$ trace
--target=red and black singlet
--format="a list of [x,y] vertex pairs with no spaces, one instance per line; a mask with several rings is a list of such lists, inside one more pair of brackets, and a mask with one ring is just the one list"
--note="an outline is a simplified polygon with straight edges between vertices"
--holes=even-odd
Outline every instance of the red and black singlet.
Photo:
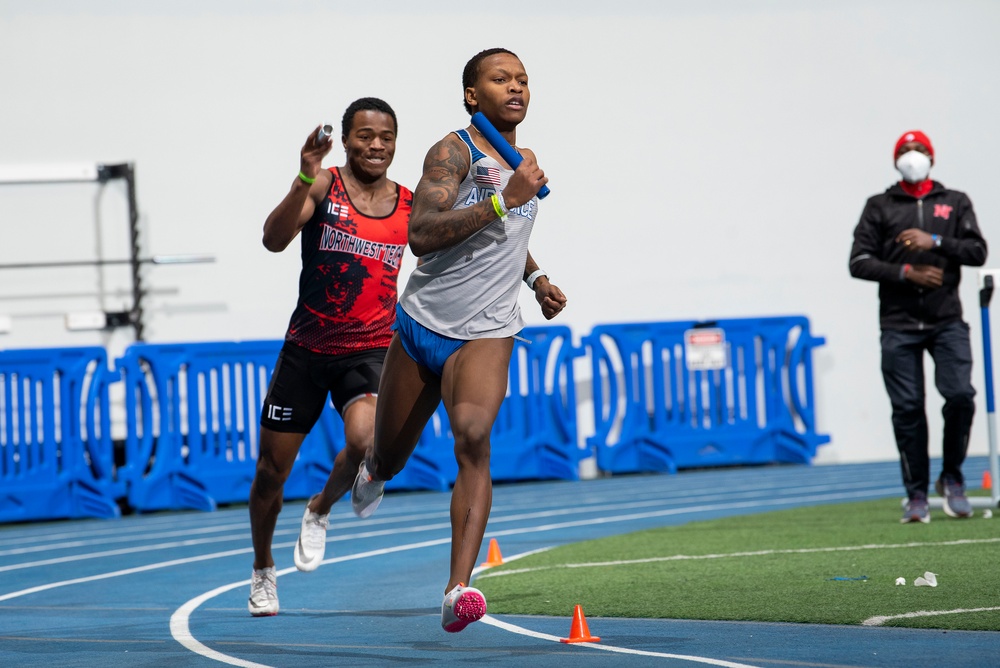
[[397,282],[401,261],[407,242],[407,227],[412,205],[412,192],[397,184],[397,201],[393,212],[384,218],[370,217],[358,211],[350,200],[338,168],[331,167],[332,185],[328,195],[301,231],[302,270],[299,283],[299,301],[289,323],[286,340],[314,352],[335,355],[389,346],[397,298]]

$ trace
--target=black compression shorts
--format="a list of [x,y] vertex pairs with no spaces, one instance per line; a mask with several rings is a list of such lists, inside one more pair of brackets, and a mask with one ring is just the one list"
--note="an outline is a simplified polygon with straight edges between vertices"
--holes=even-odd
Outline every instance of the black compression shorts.
[[387,348],[380,348],[341,355],[327,355],[315,353],[286,341],[278,357],[261,413],[260,425],[277,432],[309,433],[321,414],[329,395],[337,411],[342,415],[346,407],[357,398],[376,395]]

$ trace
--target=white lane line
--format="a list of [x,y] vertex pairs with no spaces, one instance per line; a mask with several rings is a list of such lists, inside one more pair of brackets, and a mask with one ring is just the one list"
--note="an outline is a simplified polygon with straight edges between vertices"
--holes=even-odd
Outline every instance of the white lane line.
[[202,561],[253,552],[251,547],[242,549],[162,562],[147,565],[138,567],[56,582],[52,582],[22,590],[0,595],[0,602],[23,596],[66,586],[123,576]]
[[[683,655],[637,650],[604,644],[600,645],[593,643],[573,643],[578,645],[609,652],[646,656],[686,660],[731,668],[755,668],[755,667],[727,661],[689,655]],[[481,621],[487,624],[513,633],[555,642],[560,642],[560,637],[527,629],[498,619],[487,614]],[[504,562],[508,563],[535,554],[550,550],[552,546],[542,548],[506,557]],[[480,579],[490,574],[480,574],[492,568],[488,566],[481,566],[473,571],[473,579]]]
[[[219,542],[223,540],[230,541],[234,538],[222,539],[217,538],[213,539],[202,539],[169,543],[162,543],[147,546],[127,548],[67,556],[0,566],[0,572],[4,572],[86,560],[131,554],[138,554],[144,552],[183,547],[190,547],[210,543]],[[253,549],[244,549],[239,551],[245,553]],[[246,534],[240,536],[245,540]]]
[[[236,511],[222,509],[208,513],[199,513],[178,509],[162,516],[134,515],[112,520],[66,520],[58,524],[48,525],[43,533],[27,531],[40,526],[35,524],[19,525],[18,529],[25,529],[14,534],[5,533],[1,534],[0,546],[5,547],[21,544],[45,542],[49,543],[79,539],[93,539],[103,536],[121,536],[127,539],[140,539],[145,535],[158,531],[183,530],[190,526],[190,533],[216,530],[216,527],[247,525],[246,510],[240,511],[242,521],[238,523],[233,518]],[[63,527],[70,524],[74,526],[72,530]]]
[[[28,526],[18,528],[17,532],[0,533],[0,547],[10,547],[19,543],[63,541],[83,537],[89,539],[103,535],[112,535],[126,539],[135,533],[137,538],[148,537],[153,527],[173,528],[191,523],[198,525],[187,533],[220,530],[237,515],[245,516],[245,510],[220,509],[205,517],[201,514],[187,514],[179,516],[143,516],[141,525],[129,517],[115,522],[113,529],[95,521],[73,522],[75,527],[86,526],[82,529],[65,529],[60,533],[52,533],[60,524],[33,533]],[[752,483],[740,483],[741,489],[750,492],[802,493],[809,490],[830,489],[842,489],[879,485],[885,481],[882,471],[856,470],[839,464],[833,471],[824,471],[825,465],[815,467],[791,467],[787,469],[770,469],[765,476],[754,475]],[[579,497],[589,503],[609,503],[620,497],[621,489],[629,489],[634,499],[660,498],[666,500],[688,500],[691,491],[702,492],[709,478],[727,480],[733,477],[740,477],[740,471],[703,471],[669,477],[670,483],[668,490],[659,490],[654,493],[641,492],[636,496],[633,482],[627,478],[611,478],[588,481],[587,491],[579,490]],[[515,501],[520,496],[503,494],[502,490],[495,495],[493,513],[513,511],[522,508],[538,508],[538,504],[526,504]],[[389,507],[374,520],[388,521],[414,517],[406,514],[395,515]],[[548,488],[560,489],[566,485],[574,485],[573,480],[537,483]],[[897,487],[889,494],[902,494]],[[300,520],[294,519],[296,531]],[[400,497],[413,495],[401,492]]]
[[[189,600],[177,609],[170,618],[170,631],[173,638],[191,652],[208,659],[244,668],[273,668],[269,665],[252,662],[217,651],[205,645],[195,638],[190,630],[190,618],[194,611],[207,601],[219,595],[250,584],[250,580],[243,580],[215,588]],[[596,649],[615,653],[684,660],[727,668],[759,668],[750,665],[697,656],[654,652],[607,645],[599,645],[591,643],[577,643]],[[357,560],[450,543],[451,537],[326,559],[321,564],[329,564]],[[488,615],[481,620],[487,624],[509,632],[560,643],[559,637],[529,630],[497,619]],[[541,549],[510,556],[505,560],[512,561],[552,548]],[[296,568],[290,567],[276,572],[278,577],[295,572]],[[484,569],[481,565],[474,574]]]
[[[4,572],[121,555],[232,541],[245,542],[247,528],[237,535],[212,537],[79,554],[0,566],[0,573]],[[490,519],[491,525],[550,517],[557,517],[569,514],[578,515],[585,511],[589,513],[612,511],[619,512],[626,509],[663,505],[661,501],[653,500],[640,502],[581,506],[513,515],[493,514]],[[363,538],[419,532],[451,527],[449,521],[437,524],[400,527],[348,534],[339,534],[327,541],[345,541]],[[776,500],[772,497],[765,503],[746,501],[743,506],[732,503],[714,507],[727,509],[738,508],[751,508],[799,501],[802,497],[794,495]],[[688,497],[688,504],[659,512],[677,514],[692,511],[690,503],[703,499],[713,499],[718,497],[714,494],[703,497]],[[867,491],[860,491],[852,495],[844,489],[834,497],[809,497],[814,500],[832,498],[839,499],[869,496]],[[276,531],[275,536],[290,534],[298,536],[299,526],[292,529]],[[447,512],[419,515],[425,519],[437,517],[447,518]],[[347,525],[338,523],[331,525],[331,529],[344,529]],[[274,548],[288,547],[290,545],[275,543]],[[489,535],[503,535],[502,531]],[[738,498],[742,495],[729,495]]]
[[966,609],[958,609],[942,611],[917,611],[895,615],[881,616],[875,616],[862,621],[862,626],[880,626],[891,620],[925,617],[956,614],[964,614],[996,611],[1000,610],[1000,606],[989,607]]
[[[680,507],[642,513],[636,513],[603,517],[589,517],[580,520],[547,525],[540,525],[531,529],[531,532],[605,524],[618,522],[688,514],[694,515],[722,510],[748,510],[764,508],[774,508],[791,505],[799,505],[805,502],[816,505],[831,502],[849,500],[867,496],[867,492],[856,492],[854,493],[840,493],[822,494],[809,497],[794,497],[763,502],[752,501],[729,503],[719,503]],[[525,529],[507,529],[495,531],[487,531],[486,537],[493,537],[526,533]]]
[[[488,531],[486,537],[492,537],[551,531],[561,529],[647,519],[686,514],[694,515],[721,510],[742,510],[798,504],[807,501],[813,504],[856,498],[866,492],[838,493],[766,501],[709,504],[666,509],[657,511],[600,517],[588,517],[580,520],[496,531]],[[144,566],[48,584],[0,595],[0,601],[8,600],[16,597],[69,585],[131,574],[199,561],[236,555],[252,552],[252,547],[233,550],[151,564]],[[370,532],[378,535],[411,533],[428,530],[420,526]],[[294,542],[272,546],[276,548],[290,547]],[[440,528],[451,526],[443,523]],[[363,533],[352,538],[364,537]],[[514,521],[502,519],[498,521]]]
[[[577,646],[614,653],[652,657],[683,660],[728,668],[760,668],[751,665],[693,655],[686,655],[638,650],[610,645],[594,643],[573,643]],[[487,614],[480,621],[484,623],[509,632],[535,638],[559,643],[560,639],[558,636],[537,632],[499,620]]]
[[[108,557],[182,547],[190,547],[214,543],[235,541],[246,542],[249,528],[237,536],[216,537],[166,543],[73,555],[29,562],[24,562],[0,567],[1,572]],[[344,541],[366,538],[397,535],[401,533],[427,531],[450,528],[450,522],[431,525],[423,525],[416,527],[388,529],[340,535],[327,539],[327,542]],[[296,542],[273,543],[272,549],[281,549],[295,546]],[[251,553],[253,548],[244,548],[243,550],[217,553],[223,557],[236,553]],[[275,532],[289,534],[294,533],[297,539],[299,528],[294,531]]]
[[[250,584],[249,579],[218,587],[186,602],[172,614],[169,624],[171,635],[175,640],[191,652],[215,661],[245,668],[272,668],[266,664],[261,664],[237,658],[209,648],[195,639],[190,632],[189,623],[190,614],[205,601],[241,586],[246,586]],[[278,576],[286,574],[295,568],[288,568],[278,572]]]
[[776,549],[727,553],[716,553],[700,555],[686,555],[682,554],[659,557],[601,562],[568,563],[510,570],[494,573],[486,573],[479,577],[486,578],[565,568],[577,568],[604,567],[648,563],[690,560],[717,559],[740,557],[767,556],[781,554],[802,554],[844,552],[866,550],[899,549],[922,547],[931,547],[994,543],[1000,542],[1000,538],[991,538],[987,539],[959,539],[950,541],[928,542],[911,542],[900,544],[871,544],[852,546],[839,546],[814,548]]
[[[794,499],[766,503],[711,504],[706,506],[692,507],[647,513],[635,513],[630,515],[604,518],[590,518],[586,520],[495,532],[489,535],[509,535],[540,532],[596,523],[618,522],[630,519],[641,519],[685,512],[694,514],[713,510],[758,507],[764,505],[784,505],[789,502],[803,502],[801,496]],[[0,601],[65,586],[122,576],[211,559],[249,553],[251,549],[241,549],[175,560],[86,577],[51,583],[11,593],[0,595]],[[182,645],[198,653],[201,648],[210,653],[214,653],[191,636],[187,624],[190,613],[206,600],[233,588],[247,585],[247,580],[214,590],[190,601],[175,612],[171,619],[171,631]],[[449,538],[334,558],[322,563],[331,563],[355,559],[450,542]],[[814,503],[826,500],[831,500],[857,496],[857,494],[830,494],[810,499]],[[259,666],[232,657],[233,665]],[[286,569],[282,574],[290,572],[294,569]]]
[[[223,536],[213,536],[203,539],[204,543],[238,540],[243,541],[249,528],[249,522],[229,523],[183,529],[170,527],[154,532],[135,527],[124,535],[120,532],[114,537],[104,536],[104,530],[85,534],[88,539],[66,540],[66,534],[50,536],[49,543],[0,550],[0,557],[69,549],[97,545],[107,547],[112,543],[159,541],[166,538],[185,537],[220,533],[230,531],[239,533]],[[490,520],[495,523],[579,513],[636,508],[674,504],[689,504],[719,498],[717,493],[689,495],[675,491],[671,494],[660,494],[644,500],[635,496],[631,502],[621,503],[612,498],[584,499],[571,509],[561,506],[542,511],[537,504],[511,506],[505,509],[494,506]],[[850,484],[837,485],[801,483],[798,487],[782,487],[783,498],[790,498],[802,494],[833,490],[844,492],[853,489],[871,489],[870,485],[854,481]],[[447,510],[379,517],[369,522],[373,525],[443,518],[449,518]],[[726,494],[729,501],[765,497],[774,499],[774,488],[744,488],[739,492]],[[286,522],[289,528],[276,530],[275,535],[291,534],[298,535],[300,520]],[[41,560],[24,566],[19,564],[0,567],[0,571],[33,566],[55,564],[63,561]],[[86,557],[77,554],[66,559],[73,560],[111,556],[128,552],[98,552]],[[190,546],[197,542],[164,543],[165,548],[181,545]],[[347,529],[347,523],[331,523],[331,529]],[[149,548],[139,547],[135,551],[142,551]],[[357,522],[349,515],[351,523]]]
[[187,529],[180,529],[156,533],[146,532],[129,535],[112,537],[104,536],[99,532],[90,535],[88,540],[63,541],[59,542],[4,550],[0,550],[0,556],[7,556],[62,549],[67,549],[92,545],[107,545],[111,543],[116,543],[158,540],[172,537],[209,534],[227,531],[240,531],[243,537],[250,526],[247,521],[242,523]]
[[[270,668],[270,666],[251,662],[228,655],[208,647],[199,641],[191,634],[189,622],[191,614],[204,602],[224,593],[242,586],[249,586],[251,580],[240,580],[214,589],[188,601],[181,606],[170,616],[170,630],[172,637],[189,651],[209,659],[246,668]],[[330,564],[374,557],[399,552],[441,545],[451,543],[450,537],[426,541],[327,559],[320,563]],[[296,568],[290,567],[276,572],[278,577],[295,572]]]
[[[498,532],[488,532],[486,536],[513,535],[549,531],[563,528],[649,518],[682,513],[693,513],[713,510],[758,507],[764,505],[771,506],[802,502],[802,497],[769,502],[765,504],[757,502],[745,502],[733,504],[712,504],[705,506],[672,509],[647,513],[634,513],[629,515],[601,518],[589,518],[584,520],[517,529],[511,529]],[[196,653],[201,654],[200,648],[209,649],[191,636],[188,627],[188,620],[191,613],[203,602],[212,596],[202,595],[181,607],[171,619],[171,633],[175,628],[175,616],[177,620],[177,629],[187,635],[175,636],[181,644]],[[815,503],[825,501],[856,497],[864,492],[819,495],[810,499]],[[323,564],[359,558],[359,554],[322,561]],[[406,545],[399,548],[389,548],[377,552],[383,554],[414,548]],[[480,567],[473,572],[477,573],[484,569]],[[226,591],[238,585],[229,585]],[[441,542],[451,542],[449,537]],[[288,569],[278,574],[292,571]],[[214,654],[219,654],[214,650],[209,650]],[[742,664],[727,664],[735,666]]]

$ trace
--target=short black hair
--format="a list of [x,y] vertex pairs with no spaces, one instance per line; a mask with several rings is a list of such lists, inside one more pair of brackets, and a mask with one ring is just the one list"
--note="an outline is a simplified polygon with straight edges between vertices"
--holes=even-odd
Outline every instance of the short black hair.
[[354,117],[358,111],[375,111],[388,114],[393,120],[394,126],[394,130],[398,135],[398,121],[395,113],[389,104],[379,98],[371,97],[363,97],[352,102],[345,111],[342,121],[342,135],[345,139],[349,134],[353,124]]
[[472,116],[473,110],[466,100],[464,92],[468,87],[473,87],[479,75],[479,69],[482,61],[490,56],[502,53],[508,54],[517,58],[518,56],[508,49],[496,47],[484,50],[480,52],[467,62],[463,71],[462,79],[463,91],[463,103],[466,110]]

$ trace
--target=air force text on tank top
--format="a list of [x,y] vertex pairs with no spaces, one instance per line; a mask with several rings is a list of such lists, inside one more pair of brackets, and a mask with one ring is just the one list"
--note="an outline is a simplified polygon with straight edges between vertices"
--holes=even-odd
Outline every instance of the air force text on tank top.
[[387,217],[370,217],[358,211],[350,200],[338,168],[333,166],[330,192],[301,231],[302,269],[299,282],[299,301],[289,323],[286,340],[317,353],[335,355],[388,346],[392,336],[391,327],[394,321],[399,269],[407,241],[407,227],[412,205],[412,192],[397,184],[396,207]]
[[[528,252],[528,244],[539,202],[536,197],[523,205],[510,210],[506,221],[497,219],[452,247],[422,256],[421,264],[411,273],[400,300],[401,307],[415,320],[427,328],[441,335],[463,340],[482,338],[502,338],[514,335],[525,325],[517,302]],[[470,150],[470,170],[460,185],[453,209],[466,208],[503,190],[513,173],[479,150],[465,129],[456,132]]]

